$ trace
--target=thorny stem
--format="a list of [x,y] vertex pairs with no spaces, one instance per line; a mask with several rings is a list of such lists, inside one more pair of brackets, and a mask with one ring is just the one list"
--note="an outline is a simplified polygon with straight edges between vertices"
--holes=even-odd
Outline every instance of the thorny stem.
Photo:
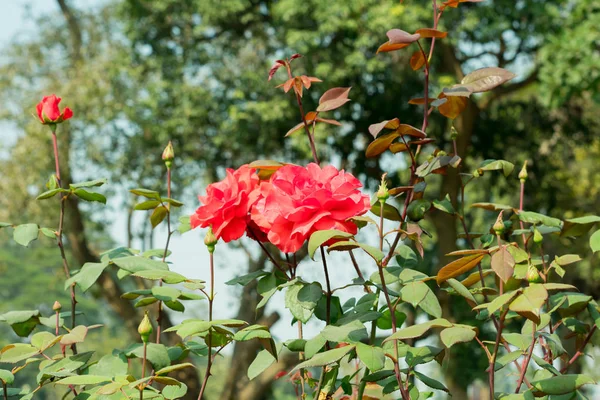
[[[204,378],[200,392],[197,400],[201,400],[206,389],[207,384],[208,380],[211,375],[211,370],[213,358],[212,355],[212,335],[209,330],[207,335],[208,357],[207,366]],[[208,297],[209,313],[209,322],[213,321],[212,320],[213,312],[214,288],[214,255],[212,251],[209,253],[210,265],[210,296]]]
[[[304,369],[300,370],[301,391],[302,395],[301,398],[304,399],[305,397],[305,388]],[[298,330],[298,337],[299,339],[303,339],[303,331],[302,322],[298,320],[297,324]],[[304,352],[299,352],[299,360],[301,363],[304,359]]]
[[[326,326],[330,325],[331,301],[331,297],[332,293],[329,276],[324,248],[322,245],[320,248],[323,265],[324,269],[326,284],[327,291],[326,292]],[[320,394],[326,372],[326,366],[323,365],[320,378],[315,393],[315,398],[318,399],[320,398]],[[326,343],[326,348],[329,349],[329,345],[330,344]]]
[[[360,270],[358,263],[352,251],[353,250],[349,250],[349,254],[353,264],[354,268],[357,273],[358,277],[364,281],[364,277],[361,271]],[[368,284],[365,283],[364,288],[367,293],[372,293],[372,291]]]
[[[375,343],[376,335],[376,331],[377,327],[376,320],[371,321],[371,328],[369,341],[369,345],[373,345]],[[363,398],[364,391],[366,387],[366,381],[362,380],[359,386],[357,398],[359,400]],[[376,292],[375,297],[373,304],[373,311],[377,311],[379,302],[380,289],[378,288]],[[363,376],[369,375],[369,370],[367,367]]]
[[581,346],[573,356],[561,370],[560,373],[565,373],[570,366],[582,355],[583,355],[583,351],[586,346],[589,342],[594,334],[598,326],[594,325],[589,332]]
[[[305,116],[304,108],[303,107],[302,100],[299,93],[294,90],[295,95],[302,120],[303,124],[310,146],[313,157],[313,159],[316,164],[321,164],[318,157],[313,135],[311,135]],[[293,79],[291,70],[291,66],[288,62],[286,65],[289,79]]]
[[522,364],[521,371],[517,384],[516,388],[515,393],[519,393],[521,387],[526,374],[527,368],[531,359],[532,355],[535,345],[537,339],[535,335],[536,331],[534,329],[532,332],[532,342],[529,349],[528,353]]
[[[163,264],[165,262],[167,255],[171,237],[173,232],[171,230],[171,223],[170,219],[171,215],[171,211],[170,204],[166,204],[167,212],[167,230],[168,234],[162,259]],[[162,325],[163,303],[160,299],[157,306],[157,328],[156,343],[160,345]],[[167,197],[171,199],[171,167],[167,167]],[[162,280],[159,281],[159,286],[162,286],[163,284]]]
[[493,352],[489,362],[488,374],[489,376],[489,385],[490,399],[494,399],[494,391],[495,381],[494,383],[495,375],[495,363],[497,356],[503,328],[504,326],[504,321],[506,316],[508,312],[508,307],[500,317],[499,322],[499,326],[497,331],[495,343]]
[[[381,263],[378,263],[378,270],[381,282],[382,290],[390,313],[392,325],[392,332],[396,334],[397,328],[395,310],[395,306],[391,301],[388,291],[383,272],[383,267]],[[399,366],[399,354],[397,341],[394,341],[394,354],[395,352],[394,369],[396,378],[403,400],[410,400],[410,397],[403,383]],[[380,250],[383,251],[383,224],[384,219],[383,215],[385,202],[380,199],[380,222],[379,226],[380,246]]]
[[[58,231],[56,233],[58,246],[60,251],[64,272],[67,279],[70,279],[70,270],[64,247],[63,236],[65,212],[65,203],[67,200],[68,196],[60,196],[60,211]],[[55,125],[51,127],[55,164],[55,170],[58,186],[62,188],[62,184],[60,172],[59,155],[57,138],[55,130],[57,129]],[[71,328],[75,328],[76,308],[76,304],[77,304],[75,292],[75,284],[73,283],[70,288],[71,304]],[[75,343],[71,347],[74,354],[77,354],[77,348]]]

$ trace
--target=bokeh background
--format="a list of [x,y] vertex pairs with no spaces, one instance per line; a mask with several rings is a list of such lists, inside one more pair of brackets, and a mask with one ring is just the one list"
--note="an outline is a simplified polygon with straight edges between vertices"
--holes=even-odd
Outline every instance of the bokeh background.
[[[344,126],[317,126],[317,142],[322,159],[353,172],[372,191],[384,170],[395,184],[406,184],[409,174],[401,155],[366,160],[364,151],[370,140],[368,125],[398,116],[405,123],[419,125],[423,108],[407,104],[409,99],[423,96],[422,74],[409,68],[410,51],[375,55],[389,28],[411,31],[431,25],[431,5],[428,1],[353,0],[3,0],[0,25],[0,221],[55,226],[57,217],[55,203],[33,201],[54,169],[49,134],[31,115],[42,94],[57,93],[75,112],[75,118],[59,127],[63,174],[68,182],[106,176],[107,207],[69,202],[67,227],[69,254],[73,267],[96,259],[100,252],[120,245],[145,250],[163,246],[166,234],[163,229],[151,230],[146,213],[131,211],[136,200],[127,190],[139,186],[164,191],[165,170],[159,155],[169,139],[175,145],[174,196],[186,203],[180,215],[190,215],[207,183],[222,178],[225,169],[263,158],[302,163],[312,159],[304,136],[283,137],[300,119],[293,97],[273,88],[284,80],[283,72],[268,83],[267,74],[273,60],[299,52],[305,56],[295,61],[296,72],[324,79],[305,94],[306,109],[314,107],[323,91],[333,86],[352,86],[350,103],[333,114]],[[448,150],[451,123],[460,132],[459,147],[468,168],[487,158],[505,159],[518,165],[528,159],[530,171],[524,207],[563,219],[600,212],[600,4],[595,0],[486,0],[446,11],[439,29],[450,32],[448,38],[438,41],[432,62],[431,94],[458,81],[468,72],[484,66],[498,66],[516,72],[518,78],[488,94],[474,97],[462,115],[452,122],[434,112],[428,132],[440,149]],[[6,232],[0,232],[0,314],[15,309],[38,309],[47,316],[55,299],[67,303],[58,251],[43,236],[27,250],[13,243]],[[251,242],[244,240],[234,246],[219,246],[217,314],[272,324],[278,339],[290,339],[295,333],[278,297],[261,313],[253,310],[259,299],[250,289],[223,285],[224,281],[254,270],[272,268]],[[119,295],[133,287],[107,272],[91,291],[80,297],[85,320],[107,324],[88,346],[104,353],[130,342],[141,313]],[[208,399],[292,399],[289,385],[269,377],[249,383],[245,373],[258,348],[244,344],[220,359]],[[478,347],[466,345],[453,348],[447,363],[436,372],[458,399],[479,398],[486,362]],[[444,255],[462,244],[453,220],[434,212],[424,225],[432,233],[421,268],[431,274],[445,262]],[[551,256],[568,247],[585,259],[567,272],[568,279],[586,293],[600,297],[598,257],[589,253],[585,240],[554,239],[547,249]],[[190,277],[206,278],[207,254],[201,243],[203,232],[194,231],[173,240],[172,268]],[[467,192],[467,203],[482,201],[516,204],[518,179],[488,176]],[[451,174],[428,181],[428,198],[439,198],[445,192],[456,198],[457,182]],[[350,269],[346,259],[335,259],[334,280],[342,282]],[[471,219],[472,231],[489,223],[490,216],[476,211]],[[469,318],[469,309],[446,298],[443,306]],[[0,324],[0,345],[17,340],[8,326]],[[319,269],[306,260],[303,273],[308,279],[321,279]],[[184,315],[204,317],[206,309],[201,305],[187,309]],[[48,389],[35,398],[58,399],[62,394]],[[190,375],[186,381],[192,389],[197,377]],[[306,335],[317,332],[319,325],[310,325]],[[508,367],[504,379],[514,380]],[[591,369],[584,360],[579,368]],[[174,322],[183,316],[169,315]]]

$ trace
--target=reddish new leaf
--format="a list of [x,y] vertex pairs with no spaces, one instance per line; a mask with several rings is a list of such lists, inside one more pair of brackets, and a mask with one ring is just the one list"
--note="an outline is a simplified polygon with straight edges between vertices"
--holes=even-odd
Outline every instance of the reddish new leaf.
[[464,273],[469,271],[477,266],[482,259],[484,258],[485,254],[475,254],[473,255],[465,256],[448,264],[440,269],[436,277],[436,281],[439,285],[449,279],[454,278]]
[[422,51],[420,50],[416,50],[412,55],[410,59],[410,65],[413,70],[419,70],[424,64],[425,66],[425,58]]
[[380,137],[376,139],[370,143],[366,150],[366,157],[369,158],[375,157],[381,154],[387,150],[396,138],[400,137],[400,134],[396,133],[392,133]]
[[285,61],[283,60],[276,60],[272,66],[269,72],[268,82],[269,81],[270,81],[274,75],[280,67],[285,65]]
[[390,44],[408,44],[412,43],[416,41],[420,38],[420,34],[409,34],[408,32],[398,29],[392,29],[387,32],[388,39]]
[[466,107],[468,100],[466,97],[453,96],[447,97],[445,93],[441,93],[439,97],[441,99],[445,99],[446,101],[438,106],[438,111],[447,118],[454,119],[463,112]]
[[341,88],[333,88],[325,92],[322,96],[319,101],[319,105],[316,111],[321,112],[330,111],[338,108],[350,100],[348,97],[351,87],[345,88],[339,87]]
[[[412,98],[414,99],[410,99],[408,103],[410,104],[417,105],[422,105],[425,103],[425,99],[423,98]],[[432,103],[435,99],[429,98],[428,99],[428,103]]]
[[408,150],[408,146],[406,144],[402,143],[392,143],[389,148],[390,151],[395,154],[401,152],[407,151]]
[[422,138],[426,137],[426,133],[410,125],[406,124],[400,124],[397,131],[404,136],[409,136],[417,138]]
[[400,123],[398,118],[395,118],[391,120],[385,120],[379,123],[370,125],[368,129],[371,134],[375,138],[377,137],[380,132],[384,129],[396,129],[399,127]]
[[390,52],[402,49],[410,45],[410,43],[406,44],[392,44],[388,41],[380,46],[377,51],[377,53]]

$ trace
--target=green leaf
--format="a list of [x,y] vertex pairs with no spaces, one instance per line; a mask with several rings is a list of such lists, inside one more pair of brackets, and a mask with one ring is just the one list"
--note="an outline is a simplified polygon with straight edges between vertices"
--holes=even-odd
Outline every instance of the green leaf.
[[471,328],[467,328],[463,326],[456,326],[442,330],[440,334],[440,338],[443,344],[448,348],[449,348],[458,343],[464,343],[472,341],[475,338],[476,334],[475,330]]
[[167,264],[157,260],[153,260],[145,257],[133,256],[127,256],[113,259],[112,262],[118,267],[128,272],[133,273],[150,270],[155,270],[168,271],[168,266]]
[[408,245],[402,244],[397,246],[394,252],[397,256],[396,255],[396,260],[398,263],[398,265],[404,268],[413,268],[419,265],[419,260],[416,254]]
[[0,321],[4,321],[10,325],[13,330],[18,336],[23,337],[27,337],[35,328],[39,322],[40,312],[37,310],[26,310],[24,311],[11,311],[7,313],[0,315]]
[[513,292],[508,292],[501,295],[497,297],[489,303],[482,304],[475,307],[474,306],[474,310],[483,309],[487,309],[489,314],[492,314],[503,307],[505,305],[513,300],[516,296],[520,294],[520,291],[511,291]]
[[462,283],[457,280],[453,279],[450,279],[446,281],[453,290],[459,295],[465,298],[470,306],[473,307],[477,305],[477,303],[475,299],[471,293]]
[[30,243],[38,238],[38,230],[39,228],[37,224],[23,224],[15,227],[13,233],[13,238],[15,242],[23,246],[27,247]]
[[103,272],[108,266],[108,263],[104,262],[98,263],[87,263],[83,265],[79,272],[74,275],[66,281],[64,286],[65,290],[70,287],[73,283],[77,284],[83,292],[87,291],[98,279]]
[[421,301],[424,300],[427,293],[430,289],[424,282],[411,282],[402,288],[400,292],[401,293],[402,301],[410,303],[415,309]]
[[439,327],[447,328],[452,327],[452,323],[451,323],[445,319],[439,318],[420,324],[410,326],[406,328],[401,329],[384,340],[384,343],[393,340],[400,340],[416,338],[421,336],[432,328]]
[[262,270],[258,270],[260,271],[255,271],[251,273],[237,277],[226,282],[224,283],[227,285],[233,285],[240,284],[241,286],[245,286],[252,282],[253,281],[263,276],[269,275],[269,273]]
[[265,349],[259,352],[256,357],[250,365],[247,372],[247,375],[250,380],[252,380],[263,372],[273,364],[276,360],[270,352]]
[[177,200],[170,198],[162,198],[163,202],[169,203],[171,205],[175,207],[181,207],[185,204]]
[[[388,220],[395,221],[402,221],[402,217],[400,213],[397,208],[387,203],[384,203],[383,212],[383,218]],[[370,210],[374,214],[379,218],[381,214],[381,204],[379,201],[375,201]]]
[[[392,327],[391,313],[387,306],[385,310],[380,317],[376,319],[376,324],[379,329],[391,329]],[[396,321],[396,325],[399,326],[403,324],[407,317],[406,313],[401,312],[396,309],[395,311]]]
[[337,362],[343,358],[347,354],[351,351],[355,349],[355,345],[349,345],[343,347],[330,350],[317,354],[311,358],[297,365],[291,372],[294,372],[300,369],[305,368],[315,367],[327,365]]
[[179,312],[184,312],[185,310],[185,306],[178,300],[168,300],[164,302],[165,306],[166,306],[170,309]]
[[506,353],[496,359],[494,366],[494,371],[497,371],[503,368],[514,361],[515,361],[520,357],[521,357],[523,353],[519,351],[512,351],[514,352]]
[[39,350],[30,344],[20,343],[15,344],[11,344],[6,346],[0,350],[0,362],[13,364],[30,358],[38,354],[39,354]]
[[59,193],[62,193],[69,192],[68,190],[60,188],[56,188],[58,189],[54,189],[46,191],[42,193],[36,197],[36,200],[42,200],[50,198],[54,196]]
[[93,192],[89,192],[83,189],[76,189],[73,193],[78,197],[83,200],[91,202],[99,202],[103,204],[106,204],[106,200],[107,201],[105,196],[101,194]]
[[156,207],[150,217],[152,228],[154,228],[160,224],[165,218],[168,214],[168,209],[164,206],[160,206]]
[[13,225],[13,224],[5,222],[0,222],[0,229],[8,227],[12,227]]
[[177,299],[181,295],[181,291],[177,289],[171,287],[165,286],[157,286],[150,289],[153,296],[162,301],[172,301]]
[[154,297],[146,297],[139,300],[135,303],[134,307],[138,308],[147,306],[158,302],[158,299]]
[[433,203],[433,207],[441,211],[452,215],[456,213],[451,202],[450,198],[448,194],[446,194],[445,198],[441,200],[434,200]]
[[595,253],[600,251],[600,230],[597,230],[590,238],[590,246],[591,250]]
[[327,325],[322,331],[320,335],[329,341],[340,343],[352,343],[359,342],[368,338],[368,334],[366,329],[360,321],[356,320],[341,326]]
[[247,341],[255,339],[269,339],[272,337],[267,327],[262,325],[251,325],[235,333],[233,339],[236,341]]
[[[163,344],[147,343],[147,359],[152,365],[155,370],[160,370],[170,365],[171,361],[168,354],[167,348]],[[136,344],[131,346],[124,352],[126,357],[130,358],[134,357],[139,358],[143,358],[143,344]]]
[[155,375],[164,375],[174,371],[179,370],[186,368],[196,368],[194,365],[188,362],[189,363],[184,363],[180,364],[172,365],[165,367],[155,372]]
[[384,253],[377,248],[373,246],[351,241],[341,241],[331,245],[328,249],[328,252],[334,251],[345,251],[350,250],[356,248],[360,248],[364,250],[367,254],[377,262],[382,261],[385,256]]
[[154,209],[161,204],[162,204],[161,201],[157,200],[148,200],[143,202],[142,202],[135,205],[134,208],[136,210],[149,210]]
[[89,372],[91,375],[110,376],[127,375],[128,365],[126,360],[122,358],[112,355],[105,355],[95,364],[89,367]]
[[88,331],[88,327],[81,325],[75,327],[67,334],[62,337],[60,344],[64,346],[68,346],[74,344],[83,342],[86,336]]
[[93,187],[98,187],[104,185],[107,181],[106,177],[101,179],[91,180],[78,183],[70,184],[70,187],[74,189],[80,188]]
[[[173,385],[167,386],[162,389],[161,393],[165,399],[169,400],[181,398],[187,393],[188,389],[188,387],[183,383],[181,383],[180,386]],[[144,396],[145,400],[148,397]]]
[[509,176],[514,169],[514,164],[504,160],[486,160],[482,162],[479,168],[480,170],[487,171],[502,170],[504,176]]
[[355,236],[351,234],[343,231],[335,230],[325,230],[321,231],[317,231],[312,234],[309,239],[308,246],[308,253],[310,257],[314,260],[315,253],[319,247],[328,241],[335,238],[335,239],[350,238]]
[[434,389],[449,392],[449,390],[440,382],[427,376],[416,371],[414,371],[415,376],[422,382],[429,387],[433,388]]
[[359,342],[355,344],[356,346],[357,355],[360,360],[371,372],[375,372],[380,370],[384,368],[385,364],[385,354],[382,348],[370,346]]
[[305,348],[305,355],[307,358],[311,358],[320,351],[327,342],[327,339],[323,335],[319,334],[313,338],[306,341]]
[[57,336],[49,332],[43,331],[37,333],[32,336],[30,341],[32,345],[42,352],[49,348],[60,341],[61,337]]
[[442,309],[438,299],[434,292],[428,287],[425,297],[419,304],[419,307],[428,314],[435,318],[441,318],[442,314]]
[[588,384],[595,384],[595,381],[589,376],[582,374],[574,374],[570,375],[555,376],[551,378],[530,382],[535,389],[540,391],[545,394],[552,395],[558,395],[570,393],[578,389],[582,386]]
[[188,279],[182,275],[172,271],[170,271],[151,269],[153,270],[145,270],[136,272],[132,275],[140,277],[144,279],[155,280],[161,280],[166,283],[171,284],[175,284],[180,283]]
[[56,381],[57,384],[64,385],[95,385],[101,383],[109,382],[112,380],[110,376],[87,375],[80,375],[76,376],[72,376]]
[[540,224],[545,225],[549,227],[556,227],[560,228],[562,224],[562,221],[556,218],[549,217],[545,215],[534,212],[528,211],[518,211],[518,217],[521,221],[532,224],[536,225]]
[[302,284],[297,283],[287,289],[285,296],[285,307],[289,309],[293,316],[298,320],[305,323],[309,320],[312,315],[317,304],[309,301],[305,302],[299,299],[299,294],[301,290],[306,286]]
[[509,309],[530,320],[537,324],[540,324],[540,311],[545,302],[548,297],[548,293],[542,284],[530,284],[530,286],[524,289],[522,294],[518,296],[515,300],[510,303]]
[[185,233],[191,230],[192,229],[190,221],[190,216],[183,216],[179,218],[180,225],[178,226],[177,231],[181,234]]
[[160,200],[160,197],[159,192],[141,188],[136,188],[138,189],[131,189],[130,192],[136,195],[145,197],[151,199]]
[[595,223],[600,222],[600,217],[593,215],[591,216],[586,216],[577,218],[567,219],[564,222],[560,235],[565,236],[573,237],[580,236],[585,234],[593,227]]
[[165,330],[165,332],[171,332],[176,331],[179,336],[183,339],[187,338],[186,337],[198,334],[203,333],[209,330],[212,325],[211,322],[206,321],[202,320],[195,320],[186,320],[181,324],[172,327]]
[[0,369],[0,381],[1,381],[6,385],[11,385],[14,381],[14,375],[9,371]]

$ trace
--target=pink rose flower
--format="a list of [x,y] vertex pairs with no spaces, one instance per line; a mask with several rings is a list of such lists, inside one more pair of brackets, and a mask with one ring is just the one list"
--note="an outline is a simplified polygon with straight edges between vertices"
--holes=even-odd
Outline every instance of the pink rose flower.
[[36,108],[37,114],[39,119],[42,124],[53,124],[60,123],[71,118],[74,115],[71,109],[67,107],[61,112],[59,108],[59,103],[61,102],[61,98],[60,98],[53,94],[54,95],[43,97],[42,101],[38,104]]
[[238,239],[243,236],[249,221],[249,211],[258,199],[259,191],[257,190],[259,183],[259,178],[255,170],[247,165],[243,165],[238,170],[227,169],[227,175],[225,179],[219,182],[211,184],[207,187],[206,196],[198,196],[202,204],[191,217],[190,221],[193,228],[211,226],[215,236],[226,242]]
[[362,194],[358,189],[363,185],[353,175],[329,166],[322,168],[312,162],[306,168],[294,165],[287,165],[276,171],[268,182],[263,182],[260,186],[260,198],[251,210],[252,221],[267,235],[269,241],[284,252],[290,253],[297,252],[314,231],[335,229],[355,234],[358,226],[347,219],[366,213],[370,208],[369,196]]

